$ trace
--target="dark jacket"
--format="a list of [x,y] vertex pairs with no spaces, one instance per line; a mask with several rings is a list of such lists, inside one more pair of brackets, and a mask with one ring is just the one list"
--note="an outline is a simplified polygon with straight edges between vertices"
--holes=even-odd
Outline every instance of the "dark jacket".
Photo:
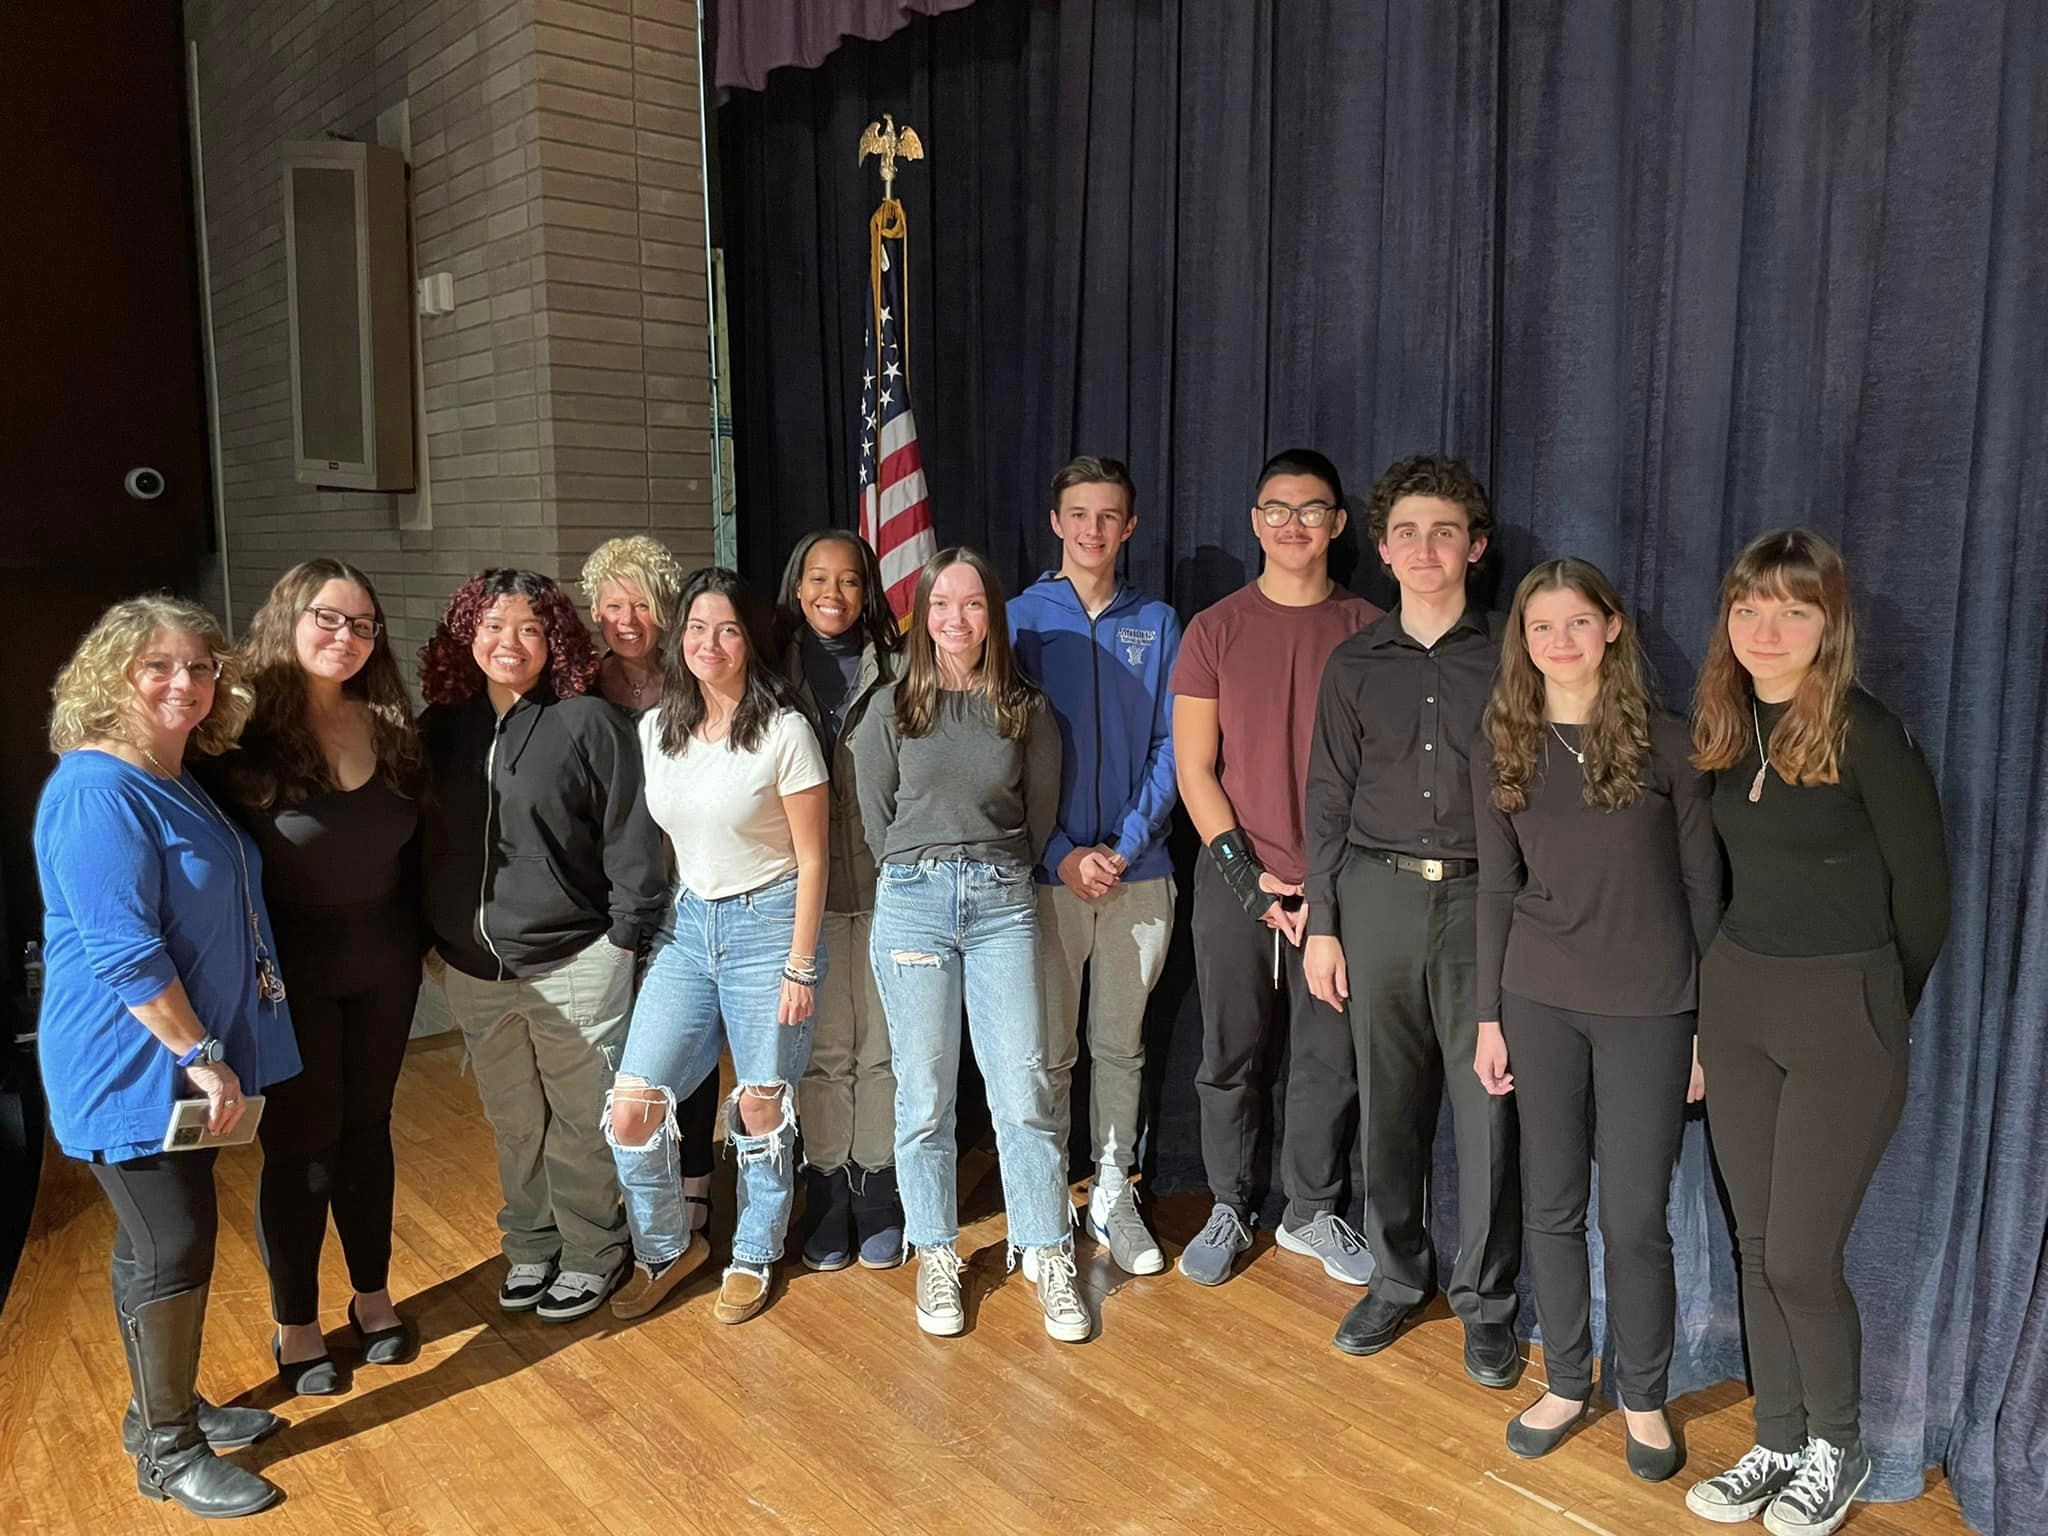
[[426,905],[435,944],[444,961],[471,976],[497,980],[536,976],[565,961],[600,937],[637,952],[658,923],[668,891],[661,835],[646,810],[638,743],[624,713],[595,695],[558,700],[543,682],[499,718],[485,694],[457,705],[431,706],[419,726],[434,784],[426,818]]
[[[827,757],[830,780],[830,804],[828,826],[829,874],[826,910],[833,913],[864,913],[873,911],[878,872],[864,832],[855,783],[855,771],[850,741],[876,690],[895,679],[902,665],[900,656],[881,651],[871,642],[864,647],[835,745]],[[801,632],[786,645],[783,671],[797,695],[801,709],[817,731],[821,717],[817,702],[804,676]]]

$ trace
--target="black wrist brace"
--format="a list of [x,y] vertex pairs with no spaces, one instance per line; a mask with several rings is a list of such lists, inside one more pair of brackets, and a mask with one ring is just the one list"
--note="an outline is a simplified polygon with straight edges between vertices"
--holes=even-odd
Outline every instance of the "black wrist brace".
[[1260,879],[1265,872],[1252,853],[1241,829],[1234,827],[1209,842],[1207,848],[1232,893],[1253,919],[1261,919],[1277,897],[1261,888]]

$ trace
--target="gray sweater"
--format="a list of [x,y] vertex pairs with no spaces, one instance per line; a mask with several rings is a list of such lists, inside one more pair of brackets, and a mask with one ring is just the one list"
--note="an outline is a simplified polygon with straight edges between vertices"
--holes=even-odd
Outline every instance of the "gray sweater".
[[998,736],[985,698],[978,692],[943,692],[939,716],[929,736],[904,740],[898,734],[895,710],[896,683],[876,690],[864,715],[851,734],[859,801],[867,840],[878,863],[912,863],[924,860],[972,860],[1014,869],[1031,870],[1041,856],[1057,821],[1062,749],[1057,726],[1043,701],[1034,710],[1027,739],[1020,743]]

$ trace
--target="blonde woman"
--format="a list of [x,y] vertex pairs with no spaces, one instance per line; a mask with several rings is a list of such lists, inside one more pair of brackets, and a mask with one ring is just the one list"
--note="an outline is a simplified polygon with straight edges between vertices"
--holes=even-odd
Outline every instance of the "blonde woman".
[[[636,722],[661,701],[663,685],[662,639],[675,620],[685,573],[669,548],[649,536],[634,535],[607,540],[591,552],[580,573],[580,587],[603,648],[594,690]],[[676,1131],[683,1199],[693,1233],[708,1229],[711,1177],[715,1162],[714,1127],[719,1099],[720,1077],[715,1069],[676,1109]]]
[[39,800],[33,838],[45,910],[46,981],[41,1013],[40,1060],[53,1131],[64,1154],[87,1162],[117,1216],[111,1282],[135,1396],[122,1430],[142,1495],[212,1519],[254,1514],[281,1496],[265,1479],[213,1454],[268,1435],[282,1422],[263,1409],[213,1407],[195,1393],[218,1221],[214,1149],[162,1150],[174,1100],[204,1097],[212,1132],[231,1132],[246,1113],[246,1100],[301,1069],[263,897],[261,853],[188,772],[187,754],[218,753],[235,742],[251,702],[219,623],[201,607],[162,594],[116,603],[85,637],[56,679],[49,743],[59,758]]

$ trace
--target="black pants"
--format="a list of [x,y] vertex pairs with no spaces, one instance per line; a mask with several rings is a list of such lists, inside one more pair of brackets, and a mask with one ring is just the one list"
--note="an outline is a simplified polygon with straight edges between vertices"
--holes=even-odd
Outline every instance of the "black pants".
[[1899,961],[1893,947],[1853,954],[1793,958],[1760,956],[1719,938],[1701,964],[1699,1038],[1714,1151],[1734,1205],[1741,1259],[1742,1296],[1759,1444],[1780,1452],[1796,1451],[1810,1434],[1843,1446],[1859,1439],[1861,1322],[1843,1273],[1844,1247],[1866,1191],[1902,1110],[1908,1080],[1909,1018]]
[[91,1170],[113,1208],[117,1221],[111,1268],[114,1301],[122,1316],[130,1316],[144,1304],[174,1296],[208,1283],[213,1270],[218,1226],[215,1168],[218,1153],[212,1149],[174,1153],[157,1153],[118,1163],[92,1163]]
[[1435,1251],[1427,1225],[1428,1189],[1439,1103],[1447,1086],[1454,1119],[1461,1243],[1447,1292],[1454,1313],[1467,1322],[1511,1323],[1517,1310],[1516,1281],[1521,1255],[1521,1216],[1514,1097],[1488,1095],[1472,1069],[1477,1036],[1476,876],[1432,882],[1354,852],[1339,879],[1340,921],[1350,989],[1350,1022],[1360,1069],[1365,1126],[1366,1237],[1378,1269],[1371,1285],[1381,1297],[1412,1307],[1426,1301],[1436,1289]]
[[265,1155],[257,1202],[257,1238],[270,1276],[274,1317],[283,1325],[307,1325],[318,1321],[318,1271],[330,1208],[355,1292],[372,1294],[388,1283],[395,1170],[390,1131],[392,1100],[405,1053],[420,981],[416,968],[373,981],[364,990],[341,996],[322,989],[295,987],[289,1003],[303,1067],[299,1075],[270,1087],[259,1133]]
[[1504,992],[1500,1008],[1519,1119],[1524,1228],[1550,1391],[1580,1401],[1590,1396],[1593,1377],[1586,1222],[1593,1160],[1599,1164],[1599,1223],[1604,1246],[1608,1324],[1616,1345],[1616,1383],[1623,1406],[1640,1411],[1660,1410],[1666,1401],[1676,1302],[1668,1210],[1670,1182],[1681,1138],[1694,1028],[1694,1016],[1615,1017],[1555,1008]]
[[1339,1205],[1356,1100],[1356,1072],[1348,1027],[1340,1014],[1315,1000],[1308,991],[1300,949],[1281,938],[1281,988],[1273,987],[1274,931],[1247,915],[1205,852],[1197,855],[1192,925],[1203,1028],[1203,1056],[1197,1082],[1203,1157],[1213,1197],[1245,1214],[1261,1176],[1254,1163],[1267,1097],[1264,1063],[1276,1011],[1285,1007],[1289,1046],[1282,1161],[1290,1217],[1298,1222]]
[[677,1104],[680,1173],[683,1178],[708,1177],[715,1169],[714,1130],[722,1080],[715,1069],[689,1096]]

